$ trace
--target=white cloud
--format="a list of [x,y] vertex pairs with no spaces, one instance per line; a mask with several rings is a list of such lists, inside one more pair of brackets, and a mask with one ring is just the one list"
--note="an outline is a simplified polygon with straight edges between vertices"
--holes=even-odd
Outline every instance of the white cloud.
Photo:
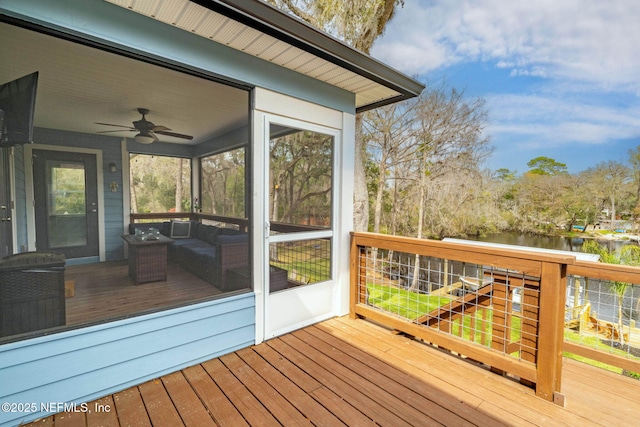
[[420,74],[459,62],[491,61],[512,69],[513,75],[534,75],[560,79],[581,80],[607,88],[631,88],[640,92],[640,24],[640,3],[636,0],[548,0],[526,1],[500,0],[437,0],[433,1],[408,1],[389,25],[385,34],[374,47],[373,55],[409,74]]
[[511,141],[523,147],[555,147],[567,145],[599,145],[606,144],[613,140],[640,138],[640,108],[599,104],[588,104],[579,99],[562,100],[552,96],[508,94],[510,95],[491,95],[487,97],[487,104],[491,113],[490,125],[484,130],[496,140]]

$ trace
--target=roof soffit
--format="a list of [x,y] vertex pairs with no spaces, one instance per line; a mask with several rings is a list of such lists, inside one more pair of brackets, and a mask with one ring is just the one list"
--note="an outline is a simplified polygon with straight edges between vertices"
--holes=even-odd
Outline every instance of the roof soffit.
[[394,70],[378,61],[315,29],[300,20],[295,19],[260,1],[198,0],[150,0],[146,1],[126,0],[106,0],[111,3],[224,45],[335,86],[355,94],[357,111],[362,111],[418,95],[424,87],[421,83]]

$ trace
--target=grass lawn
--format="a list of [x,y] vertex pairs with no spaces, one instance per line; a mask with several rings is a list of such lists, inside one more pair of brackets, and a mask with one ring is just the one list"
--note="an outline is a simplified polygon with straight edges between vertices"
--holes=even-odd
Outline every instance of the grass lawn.
[[[410,291],[390,286],[370,283],[367,286],[369,298],[369,303],[385,311],[398,315],[409,320],[413,320],[451,302],[456,298],[441,296],[431,296],[423,293]],[[472,316],[468,315],[464,316],[462,326],[462,333],[460,333],[460,321],[455,322],[452,328],[452,334],[471,341],[473,335],[473,341],[479,344],[486,345],[491,342],[491,337],[493,310],[489,307],[479,309],[474,314],[476,324],[472,328]],[[516,316],[512,316],[511,341],[516,341],[520,339],[521,319]],[[480,332],[486,331],[484,337]]]
[[450,302],[452,298],[440,296],[432,296],[425,294],[385,285],[371,284],[367,284],[369,303],[381,309],[408,319],[412,320]]
[[[564,340],[615,355],[635,360],[640,360],[640,358],[635,357],[623,350],[612,347],[606,344],[597,336],[585,335],[575,331],[566,329],[564,335]],[[562,352],[565,357],[579,361],[607,370],[622,374],[622,368],[610,365],[570,353]]]

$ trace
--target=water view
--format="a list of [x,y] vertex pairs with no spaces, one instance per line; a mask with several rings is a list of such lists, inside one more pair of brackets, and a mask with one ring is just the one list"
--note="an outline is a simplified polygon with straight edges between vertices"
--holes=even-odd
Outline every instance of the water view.
[[[484,242],[523,246],[567,251],[574,252],[581,252],[581,247],[586,239],[578,237],[553,236],[541,235],[525,234],[514,232],[504,232],[479,237],[473,236],[466,239]],[[634,243],[627,240],[618,240],[604,239],[597,242],[606,247],[610,250],[614,250],[624,245]]]

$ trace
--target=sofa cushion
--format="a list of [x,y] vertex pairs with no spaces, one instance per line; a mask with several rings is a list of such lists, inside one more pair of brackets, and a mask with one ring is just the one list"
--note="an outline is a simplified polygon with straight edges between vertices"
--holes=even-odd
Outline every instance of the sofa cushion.
[[190,247],[184,248],[194,254],[207,256],[213,258],[215,258],[216,248],[210,245],[205,246],[195,247]]
[[171,222],[171,228],[170,237],[173,239],[187,239],[191,237],[191,231],[192,221],[187,221],[175,220]]
[[207,226],[204,234],[204,238],[203,240],[212,245],[215,245],[217,241],[217,237],[221,228],[214,226]]
[[192,238],[198,238],[198,233],[201,225],[203,225],[200,222],[196,221],[191,221],[191,225],[190,236]]
[[203,241],[207,241],[207,235],[211,233],[212,229],[216,227],[204,224],[201,224],[198,228],[196,237],[201,240]]
[[175,240],[173,244],[171,245],[177,247],[188,246],[192,246],[204,243],[199,240],[200,239],[179,239]]
[[218,244],[233,244],[248,243],[248,234],[244,233],[240,234],[232,235],[219,235],[217,240]]
[[238,230],[230,228],[220,228],[218,235],[229,235],[234,236],[232,235],[247,234]]

